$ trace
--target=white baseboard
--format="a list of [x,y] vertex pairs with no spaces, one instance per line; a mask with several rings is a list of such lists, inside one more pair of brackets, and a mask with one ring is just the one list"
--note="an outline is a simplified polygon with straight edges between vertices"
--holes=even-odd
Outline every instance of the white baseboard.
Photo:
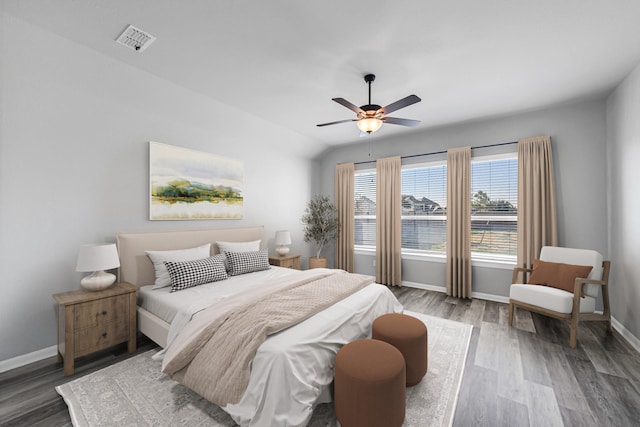
[[434,291],[444,293],[447,291],[444,287],[439,286],[407,281],[403,281],[402,284],[404,286],[420,289]]
[[26,354],[9,359],[0,361],[0,373],[4,372],[35,362],[57,355],[57,345],[56,345]]
[[[403,280],[402,285],[408,287],[445,293],[446,289],[441,286],[432,285],[414,282],[404,281]],[[490,294],[477,292],[472,292],[472,298],[480,299],[503,303],[508,303],[510,298],[502,296]]]
[[635,349],[636,351],[640,352],[640,339],[634,335],[628,330],[616,319],[613,316],[611,319],[612,327],[618,331]]
[[484,293],[474,292],[472,292],[472,297],[475,298],[491,301],[496,302],[509,304],[509,297],[502,296]]

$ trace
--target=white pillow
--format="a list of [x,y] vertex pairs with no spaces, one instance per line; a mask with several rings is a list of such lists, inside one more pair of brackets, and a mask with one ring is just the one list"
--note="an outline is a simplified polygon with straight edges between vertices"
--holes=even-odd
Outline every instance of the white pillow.
[[145,251],[145,252],[154,265],[156,279],[152,289],[157,289],[169,286],[171,286],[171,279],[164,262],[167,261],[173,262],[192,261],[210,257],[210,251],[211,243],[193,248],[180,250],[160,251]]
[[217,241],[216,243],[221,253],[226,252],[248,252],[259,251],[260,247],[261,240],[255,240],[257,241],[239,242],[231,242]]
[[260,250],[260,246],[261,240],[255,240],[257,241],[237,242],[233,242],[217,241],[216,243],[218,246],[220,253],[225,256],[225,266],[228,272],[229,268],[228,260],[226,256],[226,252],[254,252]]

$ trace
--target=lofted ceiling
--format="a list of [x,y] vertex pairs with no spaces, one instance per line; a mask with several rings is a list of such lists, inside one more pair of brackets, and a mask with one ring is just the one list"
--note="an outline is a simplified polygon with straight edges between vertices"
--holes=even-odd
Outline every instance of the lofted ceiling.
[[[450,0],[349,1],[345,0],[304,1],[212,0],[0,0],[4,11],[123,62],[330,146],[359,141],[359,133],[354,122],[321,128],[315,124],[354,117],[354,113],[330,100],[340,96],[357,105],[367,104],[367,89],[362,75],[373,72],[377,77],[372,89],[372,101],[383,106],[413,93],[421,97],[422,102],[398,111],[393,116],[422,120],[422,124],[414,129],[386,124],[373,137],[384,138],[437,126],[519,112],[605,94],[616,86],[640,61],[640,0]],[[139,53],[117,44],[114,40],[130,23],[158,38],[146,51]]]

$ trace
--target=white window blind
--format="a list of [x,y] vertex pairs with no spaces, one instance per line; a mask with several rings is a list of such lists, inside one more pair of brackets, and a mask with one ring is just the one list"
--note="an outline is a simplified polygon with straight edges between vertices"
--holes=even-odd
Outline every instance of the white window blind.
[[376,241],[376,172],[370,170],[360,172],[356,171],[354,175],[354,242],[355,246],[371,246],[375,247]]
[[446,179],[447,171],[446,164],[434,163],[429,165],[405,166],[402,171],[402,248],[417,251],[427,251],[442,252],[446,251]]
[[[476,158],[472,159],[471,181],[472,188],[471,199],[472,217],[471,245],[474,256],[486,259],[508,259],[515,257],[517,248],[517,152],[506,155]],[[402,249],[414,252],[446,253],[446,204],[447,170],[445,161],[425,164],[404,166],[401,177],[402,199]],[[362,247],[376,247],[376,170],[364,170],[355,172],[354,198],[355,224],[355,245]]]
[[486,256],[517,256],[517,153],[512,153],[507,158],[487,159],[479,158],[472,161],[472,190],[471,195],[472,215],[471,219],[472,223],[471,251]]

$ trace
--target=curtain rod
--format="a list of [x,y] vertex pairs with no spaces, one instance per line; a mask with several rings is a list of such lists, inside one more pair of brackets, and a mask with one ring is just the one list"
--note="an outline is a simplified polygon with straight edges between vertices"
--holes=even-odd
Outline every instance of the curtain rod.
[[[401,159],[405,159],[409,158],[426,156],[430,155],[443,154],[447,153],[447,149],[442,151],[433,152],[427,153],[415,154],[413,155],[401,156]],[[471,147],[471,149],[480,149],[501,146],[515,144],[517,144],[517,141],[513,141],[509,142],[492,144],[481,146]],[[368,161],[354,162],[354,165],[357,165],[371,163],[375,163],[377,160],[370,160]]]

